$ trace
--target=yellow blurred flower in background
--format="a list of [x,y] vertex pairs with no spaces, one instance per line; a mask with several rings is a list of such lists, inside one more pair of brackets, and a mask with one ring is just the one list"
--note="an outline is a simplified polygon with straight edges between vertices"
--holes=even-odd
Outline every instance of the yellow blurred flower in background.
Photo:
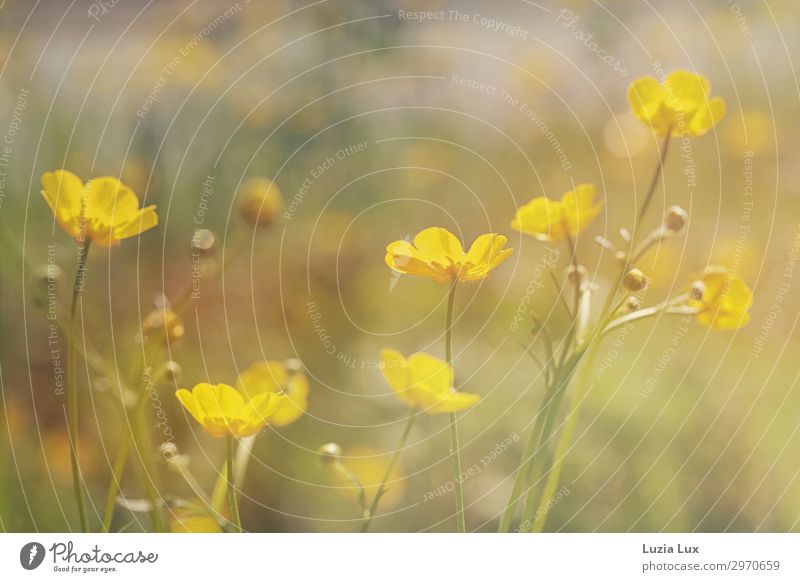
[[697,294],[689,300],[689,305],[698,310],[696,317],[699,322],[708,327],[720,330],[734,330],[746,325],[750,319],[749,310],[753,301],[752,291],[743,280],[723,267],[712,266],[707,268],[701,278],[693,284],[692,292]]
[[273,414],[270,423],[274,426],[285,426],[298,420],[307,411],[309,387],[308,381],[304,373],[300,370],[290,371],[283,362],[275,361],[262,361],[254,364],[242,372],[237,379],[236,388],[248,398],[253,398],[263,393],[282,394],[287,398],[283,406]]
[[261,177],[249,180],[242,187],[238,195],[242,197],[241,208],[242,215],[250,224],[265,225],[274,223],[283,207],[283,199],[281,191],[274,182],[266,178]]
[[432,227],[419,232],[414,238],[413,243],[402,239],[387,245],[385,260],[388,266],[397,272],[427,277],[441,283],[454,281],[475,281],[483,279],[495,268],[512,254],[513,249],[503,249],[508,239],[504,236],[492,233],[479,236],[473,243],[468,252],[464,252],[461,242],[447,229],[439,227]]
[[603,202],[595,203],[596,188],[594,184],[578,184],[575,189],[564,193],[560,201],[554,201],[544,197],[535,198],[525,205],[519,208],[511,224],[512,228],[542,241],[560,241],[565,239],[568,235],[574,238],[590,224],[603,208]]
[[[391,460],[391,454],[385,454],[376,449],[368,447],[355,447],[349,450],[343,462],[348,471],[357,478],[362,487],[368,503],[372,502],[379,489]],[[406,473],[399,461],[393,468],[387,479],[387,487],[381,497],[381,503],[384,509],[396,506],[403,498],[407,489]],[[360,493],[359,488],[346,481],[343,481],[350,486],[337,490],[356,501]]]
[[139,199],[133,191],[114,177],[103,177],[92,179],[84,185],[76,175],[66,170],[57,170],[53,172],[46,172],[42,177],[42,194],[60,225],[69,236],[80,242],[87,239],[102,247],[108,247],[118,244],[123,239],[135,236],[156,226],[159,220],[154,205],[139,209]]
[[141,327],[142,333],[144,337],[154,337],[158,334],[164,334],[161,336],[171,342],[181,339],[185,333],[185,327],[179,315],[169,308],[161,307],[152,310],[146,315],[142,322]]
[[230,435],[239,438],[251,436],[259,432],[274,416],[286,402],[286,397],[272,392],[263,392],[246,400],[241,393],[231,386],[224,384],[199,383],[192,390],[180,389],[175,394],[181,403],[209,434],[215,437],[223,437]]
[[673,136],[689,135],[696,136],[702,135],[715,126],[725,115],[726,108],[722,98],[716,97],[709,99],[710,87],[708,79],[701,75],[683,70],[676,70],[667,75],[663,84],[650,76],[644,76],[634,81],[630,86],[628,92],[628,100],[634,114],[647,126],[651,127],[659,135],[665,136],[668,132]]
[[169,524],[171,533],[221,533],[222,529],[216,519],[210,515],[187,507],[180,507],[172,510],[172,516]]
[[407,359],[396,350],[386,348],[381,351],[381,371],[392,389],[401,401],[413,408],[418,408],[431,415],[460,411],[474,406],[480,399],[479,395],[455,391],[453,385],[453,370],[446,362],[424,353],[413,354]]

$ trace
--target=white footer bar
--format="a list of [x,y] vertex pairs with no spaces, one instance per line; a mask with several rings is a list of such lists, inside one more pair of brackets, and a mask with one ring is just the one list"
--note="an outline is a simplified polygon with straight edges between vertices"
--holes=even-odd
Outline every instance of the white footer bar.
[[181,535],[129,534],[0,534],[0,580],[92,579],[121,581],[166,580],[169,575],[182,582],[190,582],[189,575],[199,580],[231,580],[236,576],[252,580],[298,580],[403,582],[492,580],[513,577],[523,580],[719,580],[800,581],[800,534],[466,534],[241,534],[185,534]]

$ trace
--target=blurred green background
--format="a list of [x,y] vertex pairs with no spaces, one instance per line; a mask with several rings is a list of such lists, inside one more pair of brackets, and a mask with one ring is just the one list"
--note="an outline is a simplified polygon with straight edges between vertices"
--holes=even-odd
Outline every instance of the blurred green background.
[[[465,482],[468,529],[494,531],[542,393],[542,380],[523,346],[531,341],[529,312],[517,330],[511,325],[532,280],[531,308],[559,335],[567,323],[541,261],[555,248],[509,229],[516,208],[537,195],[559,196],[578,182],[595,182],[606,204],[603,214],[578,240],[579,252],[603,298],[615,270],[613,258],[592,241],[597,234],[618,241],[618,228],[631,227],[658,156],[657,139],[628,115],[626,88],[635,77],[684,67],[705,74],[729,110],[715,131],[670,150],[663,181],[642,231],[656,226],[665,207],[680,203],[692,216],[687,234],[650,253],[641,265],[653,279],[647,304],[675,294],[709,263],[727,266],[748,282],[756,295],[750,325],[734,333],[718,333],[676,317],[643,323],[603,344],[561,483],[570,493],[552,507],[548,531],[797,531],[800,519],[797,360],[798,277],[797,76],[800,9],[791,2],[615,4],[506,2],[502,7],[475,2],[202,2],[6,2],[0,6],[0,137],[7,149],[0,168],[1,273],[0,527],[7,531],[61,531],[76,528],[62,397],[57,392],[48,334],[46,272],[50,250],[60,268],[58,317],[65,316],[76,245],[58,228],[38,191],[41,173],[63,167],[83,177],[117,175],[147,201],[158,205],[159,227],[110,250],[93,249],[88,266],[81,327],[106,364],[106,373],[81,367],[83,464],[91,497],[100,512],[123,422],[109,394],[134,378],[141,355],[139,324],[162,294],[173,299],[192,284],[194,228],[211,229],[215,248],[201,258],[200,294],[184,313],[185,336],[150,364],[157,369],[168,358],[182,367],[180,379],[159,386],[160,404],[197,481],[210,490],[224,460],[224,444],[203,433],[178,405],[173,390],[207,380],[230,383],[254,360],[298,358],[310,380],[309,413],[288,428],[266,429],[257,439],[241,502],[245,529],[261,531],[355,531],[359,524],[352,491],[319,464],[316,449],[328,440],[342,444],[347,464],[368,483],[376,482],[401,432],[406,412],[375,367],[382,346],[442,356],[446,288],[427,280],[392,276],[384,261],[384,245],[432,225],[448,227],[468,243],[486,231],[506,234],[515,255],[482,283],[461,286],[456,306],[455,363],[458,388],[483,395],[482,403],[460,417],[464,464],[481,468]],[[428,496],[452,479],[446,417],[430,416],[417,423],[375,531],[453,531],[453,496]],[[240,185],[257,175],[273,179],[283,192],[285,216],[257,232],[238,215]],[[167,499],[192,499],[191,489],[163,462],[157,463],[159,488]],[[147,515],[120,509],[114,527],[148,528]],[[126,498],[141,498],[133,464],[121,485]],[[405,13],[440,10],[443,16],[419,22]],[[553,273],[560,279],[569,260],[563,247]],[[480,460],[510,437],[512,443],[485,465]],[[154,448],[163,436],[153,429]]]

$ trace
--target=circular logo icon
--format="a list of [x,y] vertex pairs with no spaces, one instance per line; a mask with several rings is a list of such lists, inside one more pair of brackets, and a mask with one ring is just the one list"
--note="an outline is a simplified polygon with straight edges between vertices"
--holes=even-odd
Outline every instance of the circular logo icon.
[[37,542],[30,542],[23,546],[20,552],[20,562],[23,568],[27,570],[33,570],[41,565],[45,557],[46,552],[44,546]]

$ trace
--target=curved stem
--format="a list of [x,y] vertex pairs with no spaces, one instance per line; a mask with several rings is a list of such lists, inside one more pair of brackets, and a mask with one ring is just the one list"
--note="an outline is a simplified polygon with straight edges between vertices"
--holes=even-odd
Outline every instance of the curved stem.
[[642,206],[639,213],[637,222],[634,226],[634,231],[636,230],[638,225],[644,217],[653,198],[658,181],[661,175],[671,139],[671,128],[668,128],[661,148],[659,162],[653,176]]
[[122,437],[113,466],[112,477],[109,483],[107,491],[102,526],[102,532],[106,533],[110,531],[116,504],[116,498],[119,491],[120,483],[124,469],[131,440],[128,432],[124,432]]
[[234,483],[234,440],[232,435],[227,435],[226,439],[227,443],[227,469],[228,491],[228,501],[231,518],[234,528],[237,533],[242,533],[242,528],[237,499],[236,490]]
[[570,443],[577,419],[580,406],[582,402],[589,371],[595,358],[601,342],[599,337],[592,345],[580,379],[570,402],[570,410],[565,421],[565,425],[560,436],[553,459],[553,463],[536,511],[532,515],[531,531],[535,533],[541,532],[545,525],[547,513],[544,509],[549,499],[554,495],[558,485],[561,471],[568,447]]
[[[462,470],[460,447],[456,413],[452,411],[449,415],[449,423],[451,443],[451,455],[453,459],[454,473],[454,482],[456,502],[456,515],[457,529],[458,533],[464,533],[466,529],[464,510],[463,485],[461,480]],[[453,316],[455,296],[458,281],[458,277],[453,277],[448,297],[447,307],[445,340],[446,360],[449,367],[453,370],[452,357],[452,338]]]
[[376,514],[379,503],[381,499],[388,490],[386,485],[392,474],[398,462],[404,448],[417,415],[417,410],[413,408],[406,422],[405,427],[398,444],[393,453],[374,498],[368,510],[361,528],[362,533],[367,533]]
[[[137,450],[139,454],[142,486],[151,505],[151,517],[155,531],[167,531],[156,489],[152,485],[150,476],[152,472],[151,463],[144,461],[143,454],[149,457],[150,444],[145,442],[145,431],[141,428],[142,418],[148,398],[147,390],[142,385],[143,375],[146,368],[147,356],[143,354],[142,368],[139,372],[137,388],[138,392],[132,413],[127,416],[127,423],[131,430],[123,432],[113,467],[112,474],[108,487],[103,522],[103,532],[109,531],[113,518],[116,497],[119,492],[120,484],[132,442],[136,442]],[[154,388],[160,382],[160,378],[151,378]]]
[[68,358],[67,399],[67,419],[70,447],[70,456],[74,493],[76,497],[81,527],[81,531],[85,533],[89,531],[89,523],[86,505],[86,492],[80,469],[78,436],[79,426],[79,394],[76,382],[77,350],[76,318],[77,306],[84,284],[84,273],[91,240],[87,238],[79,249],[70,310],[70,329],[69,336],[70,342]]

